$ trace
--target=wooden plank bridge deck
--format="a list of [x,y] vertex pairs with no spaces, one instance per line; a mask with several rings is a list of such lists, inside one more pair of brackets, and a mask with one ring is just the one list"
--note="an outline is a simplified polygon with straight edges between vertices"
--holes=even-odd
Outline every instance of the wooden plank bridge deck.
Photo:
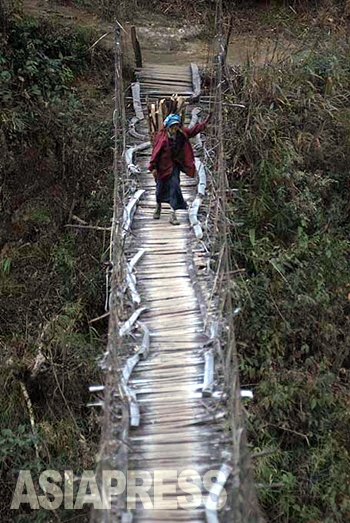
[[[127,249],[129,258],[141,248],[145,248],[146,252],[137,266],[137,288],[141,297],[141,305],[148,308],[140,317],[150,330],[150,348],[148,358],[136,366],[129,381],[130,387],[135,391],[140,408],[141,421],[139,427],[130,430],[129,470],[134,469],[136,476],[147,475],[144,479],[153,508],[147,508],[136,495],[136,506],[133,512],[133,522],[207,522],[203,503],[196,508],[183,510],[176,500],[185,499],[185,493],[179,488],[177,477],[185,470],[198,472],[201,480],[207,471],[220,469],[223,433],[220,421],[215,421],[212,408],[214,401],[210,398],[202,398],[201,386],[203,382],[204,367],[203,344],[208,338],[205,332],[197,295],[194,289],[188,264],[190,255],[189,246],[197,258],[204,255],[190,225],[187,211],[177,211],[181,224],[175,227],[169,223],[170,207],[164,204],[160,220],[153,220],[155,204],[155,185],[152,174],[147,171],[150,149],[137,155],[136,163],[142,171],[135,175],[139,188],[148,190],[138,206],[133,222],[131,239]],[[149,65],[138,71],[141,88],[141,102],[144,107],[146,95],[156,97],[178,93],[188,93],[192,92],[191,67]],[[174,479],[169,477],[163,481],[167,489],[162,502],[159,490],[154,484],[154,470],[174,471]],[[196,181],[181,174],[181,183],[184,197],[187,202],[194,200],[196,193]],[[144,119],[137,127],[137,132],[148,134],[147,124]],[[198,486],[207,498],[208,492],[199,480]],[[128,493],[129,503],[134,495],[129,486]],[[186,491],[191,490],[188,482]]]

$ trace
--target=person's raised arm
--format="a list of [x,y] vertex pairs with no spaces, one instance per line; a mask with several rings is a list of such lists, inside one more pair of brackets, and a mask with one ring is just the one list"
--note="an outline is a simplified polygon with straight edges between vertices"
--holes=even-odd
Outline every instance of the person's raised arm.
[[207,115],[207,116],[203,122],[199,123],[198,123],[194,126],[190,128],[187,128],[189,127],[183,129],[186,133],[189,138],[196,136],[198,134],[204,130],[207,126],[211,116],[211,114]]

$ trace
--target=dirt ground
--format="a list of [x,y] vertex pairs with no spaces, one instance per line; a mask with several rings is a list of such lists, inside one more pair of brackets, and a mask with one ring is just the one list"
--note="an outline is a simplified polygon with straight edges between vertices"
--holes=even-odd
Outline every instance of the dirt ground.
[[[135,12],[133,23],[135,25],[142,52],[143,60],[150,63],[177,64],[181,65],[188,64],[194,61],[200,66],[205,66],[216,52],[213,48],[213,36],[210,29],[213,21],[208,20],[203,23],[203,18],[189,23],[185,17],[157,13],[141,12]],[[276,45],[277,30],[268,21],[261,23],[261,12],[238,13],[234,21],[228,52],[228,63],[239,65],[246,62],[247,56],[254,57],[257,63],[262,63],[270,58]],[[90,25],[99,28],[101,36],[107,33],[99,45],[113,48],[113,24],[101,20],[97,12],[90,12],[74,6],[72,1],[55,5],[39,0],[24,0],[24,12],[36,16],[40,13],[52,18],[59,16],[68,24]],[[133,61],[132,46],[130,36],[131,22],[125,22],[123,34],[125,52]],[[293,46],[293,42],[284,40],[278,43],[278,49]],[[229,19],[224,21],[224,31],[228,29]]]

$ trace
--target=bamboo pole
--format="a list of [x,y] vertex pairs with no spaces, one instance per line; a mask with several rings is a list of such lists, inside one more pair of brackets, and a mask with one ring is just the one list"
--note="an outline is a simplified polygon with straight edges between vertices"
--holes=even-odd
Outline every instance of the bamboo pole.
[[223,57],[223,61],[224,65],[226,63],[229,45],[229,43],[233,27],[234,14],[231,14],[230,19],[228,31],[226,38],[224,52]]
[[[115,42],[114,46],[115,54],[115,64],[114,73],[115,87],[113,120],[115,134],[113,170],[114,174],[114,198],[113,213],[110,242],[110,265],[113,269],[110,279],[110,296],[108,300],[109,289],[107,288],[107,302],[109,306],[109,320],[108,343],[107,349],[103,359],[103,367],[108,371],[104,391],[102,427],[101,439],[96,468],[96,479],[103,496],[108,500],[108,492],[103,492],[103,471],[117,469],[126,473],[127,465],[127,446],[123,443],[128,440],[129,420],[129,405],[120,370],[119,357],[121,353],[122,340],[118,334],[121,326],[121,319],[123,307],[123,295],[121,291],[124,280],[124,263],[123,244],[121,236],[122,218],[122,213],[125,189],[124,185],[125,167],[125,134],[124,129],[125,115],[123,95],[123,85],[121,61],[121,26],[116,16],[114,30]],[[95,523],[113,523],[121,520],[124,502],[124,496],[119,496],[115,503],[110,508],[101,510],[93,510],[91,521]]]
[[[256,492],[252,478],[252,467],[247,445],[244,414],[241,403],[242,392],[240,386],[237,351],[235,339],[233,310],[235,306],[233,302],[232,295],[227,289],[227,281],[225,277],[230,271],[229,233],[226,216],[228,212],[226,194],[229,187],[225,166],[223,146],[223,124],[222,101],[223,68],[227,52],[229,36],[226,41],[226,50],[223,45],[222,26],[222,0],[217,0],[216,25],[217,43],[215,80],[214,85],[214,105],[212,141],[212,147],[215,173],[213,180],[214,203],[212,203],[214,214],[214,234],[223,239],[220,255],[220,266],[215,280],[216,294],[222,297],[219,314],[226,318],[227,332],[227,341],[225,351],[223,355],[224,366],[225,388],[228,392],[228,404],[232,437],[232,445],[233,451],[230,461],[233,467],[229,502],[232,508],[230,520],[251,523],[257,523],[261,521]],[[231,16],[230,26],[234,23]]]
[[142,68],[142,59],[141,48],[138,39],[137,40],[136,30],[135,26],[131,26],[131,38],[135,56],[135,60],[136,68]]

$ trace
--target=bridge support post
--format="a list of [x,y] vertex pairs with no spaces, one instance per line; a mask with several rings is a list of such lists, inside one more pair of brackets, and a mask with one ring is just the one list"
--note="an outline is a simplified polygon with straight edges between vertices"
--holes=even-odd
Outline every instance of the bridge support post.
[[131,26],[131,38],[135,56],[136,67],[138,68],[142,68],[142,58],[140,45],[136,35],[136,30],[135,26]]

